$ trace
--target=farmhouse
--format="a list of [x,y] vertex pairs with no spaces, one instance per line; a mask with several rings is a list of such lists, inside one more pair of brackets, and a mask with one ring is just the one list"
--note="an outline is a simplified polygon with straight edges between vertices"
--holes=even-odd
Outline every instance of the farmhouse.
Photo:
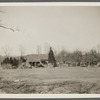
[[40,55],[35,54],[33,55],[27,55],[26,57],[27,61],[31,66],[36,67],[44,67],[48,62],[48,56],[44,54],[40,54]]

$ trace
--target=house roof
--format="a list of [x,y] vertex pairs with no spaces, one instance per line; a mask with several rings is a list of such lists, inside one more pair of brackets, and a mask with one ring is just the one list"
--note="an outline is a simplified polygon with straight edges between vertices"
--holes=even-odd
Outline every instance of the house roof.
[[48,59],[48,56],[44,54],[39,54],[41,55],[35,54],[31,55],[27,55],[26,58],[28,62],[35,62],[33,61],[37,62],[35,61],[41,61],[41,59]]

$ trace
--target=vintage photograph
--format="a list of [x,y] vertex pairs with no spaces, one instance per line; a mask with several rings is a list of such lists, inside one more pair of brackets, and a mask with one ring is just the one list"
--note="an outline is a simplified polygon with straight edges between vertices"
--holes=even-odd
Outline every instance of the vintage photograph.
[[100,92],[100,6],[0,6],[0,94],[99,94]]

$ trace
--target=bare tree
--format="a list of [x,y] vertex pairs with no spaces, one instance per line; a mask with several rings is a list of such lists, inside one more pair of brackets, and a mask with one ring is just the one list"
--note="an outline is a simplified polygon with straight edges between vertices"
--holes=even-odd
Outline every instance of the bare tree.
[[98,44],[97,47],[97,52],[100,53],[100,44]]
[[[14,29],[10,27],[8,27],[4,25],[1,23],[0,24],[0,28],[2,28],[10,30],[13,32],[15,31],[19,31],[19,29]],[[1,13],[5,13],[7,12],[1,11],[0,12]],[[0,22],[2,21],[1,19]]]
[[48,54],[50,46],[47,42],[44,44],[45,55],[46,54]]
[[38,58],[40,58],[41,50],[41,46],[39,44],[37,47]]
[[19,47],[20,56],[23,57],[25,54],[25,49],[21,44]]
[[2,50],[5,56],[8,57],[11,55],[11,48],[7,46],[3,46],[5,47],[2,47]]
[[38,56],[41,52],[41,46],[39,44],[37,47],[37,50]]

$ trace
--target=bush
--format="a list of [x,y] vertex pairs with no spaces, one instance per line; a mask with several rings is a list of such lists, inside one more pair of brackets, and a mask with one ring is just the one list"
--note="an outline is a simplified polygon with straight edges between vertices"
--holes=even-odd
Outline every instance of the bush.
[[10,64],[3,64],[2,67],[4,69],[12,69],[12,65]]
[[[1,64],[4,67],[5,70],[5,67],[7,67],[7,69],[9,69],[12,68],[15,69],[15,68],[18,68],[19,60],[17,60],[16,58],[12,58],[11,56],[10,58],[6,57]],[[4,66],[6,66],[4,67]]]

